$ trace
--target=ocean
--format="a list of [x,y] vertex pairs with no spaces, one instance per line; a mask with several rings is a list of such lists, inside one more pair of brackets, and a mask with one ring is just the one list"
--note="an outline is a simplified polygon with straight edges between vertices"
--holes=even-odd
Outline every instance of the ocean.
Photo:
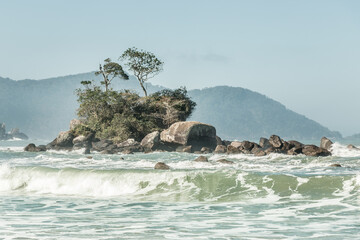
[[[184,153],[139,153],[128,155],[106,155],[97,153],[84,155],[79,152],[53,151],[37,153],[24,152],[23,148],[30,141],[1,141],[0,146],[0,239],[258,239],[360,239],[360,150],[350,150],[340,143],[335,143],[332,148],[332,157],[289,156],[280,154],[273,154],[262,157],[240,154],[235,155],[207,154],[210,162],[193,162],[200,155]],[[155,170],[154,165],[161,161],[169,165],[172,170]],[[216,161],[224,158],[235,164],[223,164]],[[336,163],[343,167],[330,167]]]

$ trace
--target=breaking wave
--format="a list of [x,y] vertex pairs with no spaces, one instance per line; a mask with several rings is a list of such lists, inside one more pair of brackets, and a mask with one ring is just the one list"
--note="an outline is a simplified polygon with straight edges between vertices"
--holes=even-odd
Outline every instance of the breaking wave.
[[247,200],[255,202],[272,202],[287,199],[315,199],[345,197],[352,197],[359,198],[360,180],[360,174],[344,175],[325,175],[299,176],[287,174],[269,174],[249,172],[233,169],[201,170],[190,171],[182,170],[165,171],[125,169],[102,170],[67,168],[60,169],[45,167],[11,167],[5,164],[0,167],[0,194],[51,195],[61,195],[79,197],[93,197],[97,198],[112,197],[150,201],[181,201],[185,202],[192,201],[229,202]]

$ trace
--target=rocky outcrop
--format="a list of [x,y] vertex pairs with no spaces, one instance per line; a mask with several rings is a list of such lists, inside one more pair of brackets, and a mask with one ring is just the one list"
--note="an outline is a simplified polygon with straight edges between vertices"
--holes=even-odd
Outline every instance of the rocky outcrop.
[[24,149],[24,151],[33,152],[39,152],[46,151],[46,146],[42,145],[36,146],[35,144],[31,143],[27,145]]
[[214,151],[214,153],[221,154],[226,153],[227,149],[228,148],[224,145],[217,145]]
[[302,150],[302,153],[308,156],[312,156],[316,157],[321,156],[330,156],[331,154],[332,153],[323,148],[318,147],[314,145],[305,145]]
[[6,128],[5,123],[1,123],[0,126],[0,140],[5,140],[16,139],[27,140],[28,138],[28,136],[20,131],[18,128],[14,128],[8,133],[6,132]]
[[271,137],[270,135],[269,141],[270,145],[275,148],[280,149],[283,145],[283,141],[280,137],[276,135],[272,135]]
[[360,149],[355,146],[351,144],[347,145],[347,148],[351,150],[360,150]]
[[332,146],[333,142],[329,139],[325,137],[323,137],[320,142],[320,148],[327,149],[325,150],[330,150]]
[[[272,135],[269,139],[265,138],[260,138],[259,144],[248,141],[231,141],[222,140],[216,136],[216,131],[214,127],[210,125],[197,122],[178,122],[173,124],[167,129],[161,132],[157,131],[151,133],[147,135],[139,142],[134,139],[129,139],[119,144],[107,139],[100,140],[95,138],[95,132],[86,136],[82,135],[78,136],[74,136],[74,131],[61,132],[47,147],[54,149],[73,149],[86,148],[85,154],[91,151],[97,151],[106,154],[112,154],[116,153],[131,154],[135,152],[172,151],[201,154],[217,153],[224,154],[252,154],[256,156],[265,156],[274,153],[293,155],[303,154],[309,156],[328,156],[332,153],[324,147],[329,148],[331,141],[325,138],[321,139],[321,148],[314,145],[305,145],[300,142],[292,140],[286,141],[276,135]],[[81,123],[72,119],[71,128]],[[205,157],[200,157],[194,161],[205,161]],[[29,150],[35,150],[34,146],[29,146]],[[4,132],[0,128],[0,134]]]
[[178,122],[173,124],[167,129],[161,132],[160,137],[161,141],[168,144],[187,146],[191,145],[194,151],[199,151],[203,147],[207,147],[214,150],[217,144],[216,134],[216,130],[212,125],[205,124],[198,122],[190,121],[188,122]]
[[74,144],[73,143],[74,136],[71,131],[63,131],[65,132],[60,132],[58,136],[50,143],[47,146],[48,149],[65,150],[70,150],[72,149]]
[[151,133],[150,133],[143,138],[140,144],[145,150],[151,151],[155,150],[159,148],[161,144],[160,141],[160,133],[159,131],[155,131]]

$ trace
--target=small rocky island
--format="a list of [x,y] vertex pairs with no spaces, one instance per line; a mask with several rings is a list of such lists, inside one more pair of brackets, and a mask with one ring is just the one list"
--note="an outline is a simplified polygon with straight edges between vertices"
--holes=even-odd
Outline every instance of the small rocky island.
[[[83,153],[88,154],[94,151],[104,154],[114,154],[118,153],[129,154],[136,152],[171,151],[201,154],[213,153],[224,154],[252,154],[256,156],[264,156],[273,153],[278,153],[292,155],[302,154],[315,157],[331,155],[330,148],[333,142],[325,137],[321,139],[320,146],[307,145],[297,141],[286,141],[274,134],[268,138],[261,138],[259,143],[247,141],[231,141],[223,140],[217,136],[215,127],[208,124],[192,121],[186,121],[195,108],[196,104],[188,95],[185,86],[175,90],[165,89],[148,95],[144,82],[148,81],[148,76],[153,76],[159,73],[162,69],[163,62],[152,53],[134,48],[128,48],[120,58],[137,79],[144,93],[144,97],[128,89],[117,91],[113,90],[110,85],[113,78],[130,79],[119,63],[113,61],[109,58],[105,59],[103,64],[99,64],[99,70],[94,74],[102,76],[101,84],[106,88],[97,85],[92,81],[82,81],[83,88],[76,89],[79,105],[77,112],[79,119],[75,119],[70,122],[70,131],[61,132],[50,144],[39,146],[31,144],[25,147],[25,151],[45,151],[49,149],[60,150],[74,150],[85,149]],[[202,157],[196,161],[206,161]],[[224,158],[223,163],[229,163]]]
[[9,140],[16,139],[27,140],[28,138],[28,136],[20,131],[18,128],[12,128],[10,132],[6,132],[6,128],[5,123],[1,123],[0,126],[0,140]]
[[24,149],[27,151],[45,151],[49,149],[58,150],[74,150],[85,149],[83,153],[88,154],[94,151],[104,154],[114,154],[118,153],[129,154],[136,152],[142,152],[147,153],[157,151],[171,151],[192,153],[199,154],[215,153],[220,154],[252,154],[256,156],[264,156],[273,153],[278,153],[292,155],[302,154],[315,157],[331,155],[330,149],[333,144],[331,140],[325,137],[322,138],[319,147],[315,145],[307,145],[294,140],[290,141],[286,141],[274,134],[268,138],[261,138],[258,143],[247,141],[229,141],[223,140],[216,135],[216,129],[211,125],[193,121],[183,121],[172,124],[169,128],[162,131],[155,131],[147,135],[140,141],[130,138],[120,143],[116,143],[109,139],[97,139],[93,133],[86,135],[76,135],[74,130],[82,124],[80,120],[75,119],[70,122],[70,130],[65,132],[60,132],[58,136],[50,143],[46,146],[37,146],[30,144]]

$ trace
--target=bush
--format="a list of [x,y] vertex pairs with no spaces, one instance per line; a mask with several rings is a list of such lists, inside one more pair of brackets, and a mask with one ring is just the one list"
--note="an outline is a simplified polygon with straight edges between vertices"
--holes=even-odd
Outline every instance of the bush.
[[77,89],[78,101],[80,105],[77,111],[78,116],[83,120],[84,126],[76,130],[78,134],[82,134],[91,132],[95,132],[97,138],[104,139],[111,139],[116,142],[120,142],[129,138],[133,138],[139,141],[150,132],[167,128],[173,123],[180,121],[184,121],[190,116],[196,105],[188,96],[185,88],[181,88],[174,90],[163,90],[155,93],[147,97],[141,97],[132,91],[126,90],[118,92],[113,90],[103,91],[97,86],[93,86],[86,82],[86,89]]

